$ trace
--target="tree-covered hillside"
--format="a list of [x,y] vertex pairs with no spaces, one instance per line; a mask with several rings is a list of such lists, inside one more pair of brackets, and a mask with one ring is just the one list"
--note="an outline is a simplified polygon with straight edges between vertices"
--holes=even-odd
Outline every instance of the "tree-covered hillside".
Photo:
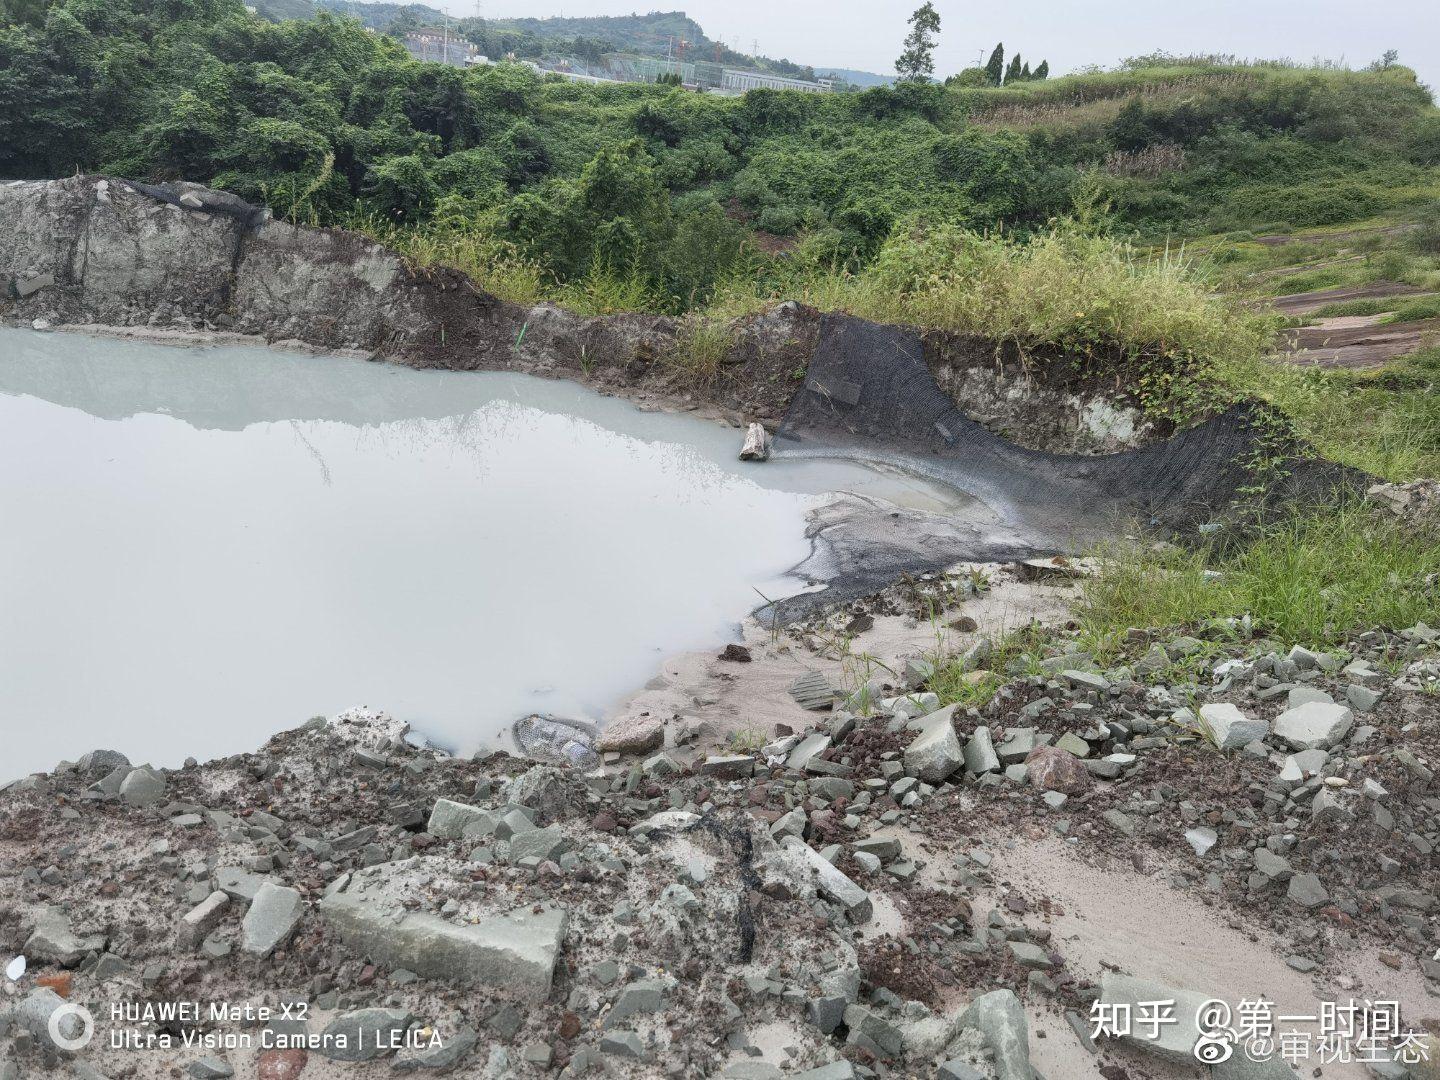
[[186,178],[224,187],[305,220],[408,230],[460,229],[485,251],[505,251],[557,286],[604,276],[626,282],[642,305],[674,310],[700,302],[726,277],[765,275],[780,265],[864,266],[895,231],[926,222],[1022,235],[1083,200],[1111,206],[1120,225],[1148,235],[1330,224],[1434,198],[1440,153],[1440,112],[1406,67],[1357,72],[1190,61],[996,88],[909,83],[841,96],[758,91],[734,100],[643,84],[594,87],[547,81],[520,64],[465,70],[413,62],[397,42],[341,15],[275,24],[249,14],[237,0],[7,0],[9,25],[0,31],[0,171],[9,176],[50,176],[96,169],[137,178]]

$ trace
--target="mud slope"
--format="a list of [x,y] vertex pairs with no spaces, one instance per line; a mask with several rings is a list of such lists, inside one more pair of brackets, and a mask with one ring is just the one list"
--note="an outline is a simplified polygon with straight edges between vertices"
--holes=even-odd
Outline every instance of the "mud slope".
[[[1003,511],[1009,519],[1027,522],[1032,532],[1053,546],[1134,513],[1178,526],[1222,510],[1254,476],[1245,467],[1262,437],[1256,413],[1240,406],[1160,443],[1103,456],[1060,455],[1021,447],[983,428],[938,388],[925,363],[920,338],[914,332],[838,315],[825,315],[803,391],[793,398],[780,434],[795,444],[848,446],[880,452],[899,450],[932,461],[935,473]],[[1346,480],[1346,472],[1322,461],[1294,460],[1282,494],[1318,493]]]

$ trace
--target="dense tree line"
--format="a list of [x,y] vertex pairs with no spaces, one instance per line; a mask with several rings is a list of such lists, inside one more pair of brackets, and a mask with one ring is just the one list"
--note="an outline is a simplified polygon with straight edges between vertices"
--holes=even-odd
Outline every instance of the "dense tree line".
[[[396,41],[337,14],[276,24],[255,17],[233,0],[0,0],[0,175],[34,177],[98,170],[136,178],[186,178],[224,187],[306,221],[344,223],[366,218],[409,227],[445,222],[503,240],[560,281],[602,272],[640,281],[672,308],[696,302],[729,273],[754,270],[756,229],[795,247],[784,257],[856,264],[870,260],[896,228],[915,220],[1024,232],[1071,206],[1079,178],[1101,183],[1123,222],[1146,229],[1333,221],[1382,201],[1418,171],[1440,164],[1440,126],[1428,94],[1402,66],[1364,73],[1214,68],[1128,71],[1049,82],[1008,78],[1001,88],[912,80],[855,94],[815,96],[762,90],[731,100],[657,85],[585,86],[548,81],[517,63],[465,70],[412,61]],[[999,122],[1007,110],[1040,121]]]

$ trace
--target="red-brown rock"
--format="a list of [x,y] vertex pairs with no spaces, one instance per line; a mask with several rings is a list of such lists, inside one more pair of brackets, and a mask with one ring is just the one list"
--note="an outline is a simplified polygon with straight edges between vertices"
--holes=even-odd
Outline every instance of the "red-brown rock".
[[256,1073],[258,1080],[293,1080],[300,1075],[306,1066],[308,1059],[307,1050],[296,1048],[290,1049],[272,1049],[264,1051],[259,1055]]
[[1089,789],[1093,779],[1079,758],[1067,751],[1054,746],[1042,746],[1034,749],[1026,758],[1028,780],[1035,787],[1043,791],[1055,791],[1070,795],[1080,794]]
[[73,982],[73,976],[69,971],[56,974],[42,976],[34,980],[37,986],[51,988],[58,996],[69,999]]

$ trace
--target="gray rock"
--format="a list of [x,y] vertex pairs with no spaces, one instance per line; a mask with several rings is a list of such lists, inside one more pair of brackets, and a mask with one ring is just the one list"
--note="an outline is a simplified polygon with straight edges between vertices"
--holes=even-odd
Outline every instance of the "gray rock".
[[183,916],[177,931],[177,944],[180,948],[191,950],[196,949],[215,927],[223,916],[230,903],[230,898],[224,891],[216,889],[207,898]]
[[1117,809],[1109,809],[1100,816],[1113,828],[1127,837],[1134,837],[1136,829],[1134,821],[1127,815]]
[[832,707],[837,695],[835,689],[824,675],[818,672],[810,672],[794,681],[789,690],[790,695],[802,708],[813,711],[827,710]]
[[1014,992],[1007,988],[986,993],[973,1001],[960,1016],[957,1026],[979,1031],[994,1054],[998,1080],[1032,1080],[1028,1046],[1028,1028],[1023,1008]]
[[297,890],[267,881],[258,890],[242,922],[242,950],[264,958],[285,943],[298,925],[304,910],[304,901]]
[[391,1067],[398,1071],[409,1071],[425,1069],[443,1072],[452,1069],[471,1052],[479,1040],[478,1031],[467,1026],[458,1031],[455,1035],[443,1039],[439,1046],[427,1048],[411,1054],[402,1054],[393,1061]]
[[815,871],[817,892],[842,907],[853,923],[866,923],[873,916],[873,905],[868,893],[817,852],[803,844],[795,846],[806,862]]
[[668,985],[660,979],[648,979],[638,981],[623,988],[610,1011],[605,1017],[604,1026],[607,1030],[632,1016],[657,1013],[663,1009]]
[[234,1075],[234,1070],[227,1060],[221,1057],[211,1056],[192,1061],[186,1068],[187,1074],[197,1080],[224,1080]]
[[949,776],[964,763],[965,759],[961,745],[952,723],[952,718],[957,706],[951,705],[913,721],[907,727],[918,734],[904,751],[903,762],[906,773],[927,782],[938,783]]
[[1287,694],[1287,708],[1295,708],[1310,702],[1318,702],[1328,704],[1334,704],[1334,699],[1332,695],[1325,691],[1316,687],[1304,685],[1290,687]]
[[499,988],[529,1002],[547,998],[568,920],[565,908],[547,907],[536,913],[528,906],[506,914],[498,914],[474,924],[453,923],[430,913],[402,911],[397,897],[385,889],[375,867],[355,873],[345,883],[331,888],[320,902],[320,915],[352,949],[392,968],[403,967],[422,976],[472,986]]
[[480,826],[468,835],[486,835],[494,831],[495,811],[469,805],[442,798],[436,802],[426,827],[426,833],[441,839],[459,839],[467,835],[467,828]]
[[214,875],[215,888],[226,893],[232,901],[244,903],[252,902],[262,886],[271,880],[266,875],[254,873],[238,866],[222,866],[216,868]]
[[605,1054],[632,1060],[645,1060],[647,1056],[643,1043],[636,1031],[614,1030],[603,1033],[600,1044],[600,1051]]
[[725,1080],[785,1080],[785,1074],[775,1065],[759,1060],[753,1061],[739,1061],[729,1064],[719,1075]]
[[1352,684],[1347,688],[1346,695],[1347,701],[1352,708],[1358,712],[1365,713],[1372,711],[1379,703],[1383,697],[1382,693],[1358,684]]
[[331,1060],[351,1062],[368,1061],[392,1052],[398,1047],[413,1019],[412,1014],[404,1010],[381,1008],[366,1008],[343,1014],[330,1022],[323,1031],[322,1046],[315,1052]]
[[[8,1021],[9,1032],[25,1031],[38,1043],[45,1046],[54,1046],[49,1034],[48,1027],[51,1015],[66,1002],[50,987],[41,987],[32,991],[13,1005],[0,1012],[0,1029]],[[62,1037],[73,1040],[83,1033],[84,1022],[78,1015],[69,1015],[62,1018],[58,1025]]]
[[976,1070],[972,1065],[963,1059],[956,1059],[942,1063],[938,1068],[936,1074],[936,1080],[985,1080],[984,1075]]
[[740,460],[762,462],[768,460],[770,453],[770,442],[768,433],[763,425],[759,423],[749,423],[740,454]]
[[1304,908],[1313,909],[1323,904],[1329,899],[1329,895],[1317,875],[1313,873],[1293,874],[1290,880],[1286,895],[1291,901]]
[[967,771],[979,775],[1000,770],[1000,760],[994,748],[990,730],[987,726],[978,726],[964,748],[964,763]]
[[70,918],[61,910],[47,905],[39,908],[34,918],[34,929],[22,946],[21,952],[32,964],[38,961],[50,961],[67,968],[74,968],[90,953],[103,951],[107,940],[104,935],[78,935],[72,931]]
[[1020,965],[1028,968],[1043,969],[1051,966],[1049,954],[1044,948],[1029,942],[1012,941],[1008,944],[1013,956]]
[[1255,862],[1256,870],[1268,878],[1278,881],[1287,881],[1293,872],[1289,861],[1264,847],[1258,847],[1255,852]]
[[1196,855],[1203,858],[1214,846],[1218,840],[1218,836],[1214,828],[1204,827],[1197,827],[1186,831],[1184,837],[1194,851]]
[[786,768],[798,771],[803,771],[810,760],[826,750],[831,744],[831,738],[828,734],[814,732],[804,738],[790,753],[786,760]]
[[82,755],[77,764],[78,771],[86,779],[92,780],[107,776],[116,770],[124,769],[127,776],[131,763],[126,755],[115,750],[97,749]]
[[[1210,996],[1112,972],[1102,974],[1099,1001],[1104,1004],[1123,1007],[1128,1010],[1132,1020],[1128,1034],[1120,1034],[1121,1040],[1170,1061],[1186,1065],[1195,1064],[1194,1049],[1201,1035],[1196,1019],[1200,1008]],[[1157,1037],[1151,1038],[1151,1029],[1146,1025],[1134,1023],[1133,1019],[1141,1014],[1142,1002],[1174,1002],[1173,1016],[1176,1022],[1159,1024]]]
[[142,767],[133,769],[127,774],[120,787],[119,794],[124,801],[132,806],[141,807],[152,805],[164,801],[166,790],[166,783],[163,776],[148,768]]
[[1256,740],[1265,738],[1270,732],[1270,724],[1263,720],[1250,718],[1231,703],[1209,703],[1201,706],[1199,716],[1210,732],[1219,749],[1227,751],[1239,749]]
[[515,834],[511,839],[511,861],[517,863],[524,859],[530,857],[546,860],[557,860],[561,854],[571,847],[571,843],[558,827],[553,825],[542,829],[534,829]]
[[790,1080],[857,1080],[858,1075],[853,1064],[847,1060],[840,1060],[820,1067],[799,1073],[791,1074]]
[[1036,746],[1035,728],[1026,727],[1013,727],[1007,728],[1004,739],[995,748],[1002,762],[1007,763],[1023,762]]
[[1312,701],[1283,712],[1276,718],[1273,729],[1275,736],[1298,750],[1332,747],[1340,742],[1351,729],[1353,722],[1353,712],[1348,706]]
[[902,1055],[904,1046],[902,1033],[898,1027],[880,1014],[859,1004],[851,1004],[845,1009],[844,1022],[848,1029],[847,1044],[859,1046],[881,1058],[893,1058]]

